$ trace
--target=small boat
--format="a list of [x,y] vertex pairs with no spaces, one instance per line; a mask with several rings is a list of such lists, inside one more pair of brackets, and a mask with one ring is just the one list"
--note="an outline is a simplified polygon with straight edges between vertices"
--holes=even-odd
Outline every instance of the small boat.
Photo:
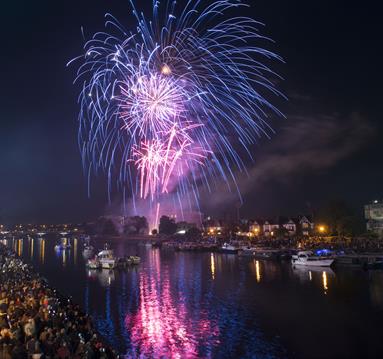
[[116,263],[117,261],[114,255],[112,250],[108,249],[105,249],[103,250],[97,254],[97,258],[101,264],[101,267],[105,269],[112,269],[116,267]]
[[383,257],[375,257],[371,259],[366,263],[364,264],[363,268],[367,270],[378,269],[383,269]]
[[239,255],[244,256],[255,256],[257,249],[258,248],[247,246],[240,248],[240,250]]
[[124,267],[128,265],[135,265],[140,264],[141,260],[141,258],[137,256],[125,256],[127,257],[118,258],[116,262],[117,266],[122,267]]
[[279,251],[277,250],[265,248],[257,248],[254,254],[255,258],[260,259],[277,259],[279,254]]
[[124,267],[130,264],[131,264],[128,258],[126,257],[121,257],[123,258],[118,258],[116,262],[116,265],[119,267]]
[[319,257],[314,255],[312,251],[301,251],[296,254],[298,255],[293,255],[291,260],[293,265],[297,265],[317,267],[327,267],[331,266],[334,261],[334,258]]
[[222,247],[221,248],[221,252],[235,254],[238,252],[238,248],[235,247],[227,243],[224,243]]
[[130,256],[129,255],[128,260],[130,260],[131,264],[136,264],[134,265],[140,264],[141,260],[142,259],[138,256]]
[[101,265],[100,261],[96,258],[92,258],[94,259],[89,259],[86,264],[86,266],[90,269],[97,269],[101,268]]

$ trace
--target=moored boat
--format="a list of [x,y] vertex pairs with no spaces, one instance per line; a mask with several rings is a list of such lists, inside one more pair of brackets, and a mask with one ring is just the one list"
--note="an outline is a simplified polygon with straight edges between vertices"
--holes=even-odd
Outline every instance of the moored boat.
[[140,264],[141,260],[142,259],[138,256],[129,256],[128,259],[129,260],[131,261],[131,264]]
[[228,243],[224,243],[221,248],[221,252],[226,253],[234,254],[238,253],[238,248],[237,248],[232,245]]
[[243,248],[242,246],[239,252],[239,255],[244,256],[255,256],[257,249],[258,248],[248,246],[244,246]]
[[101,268],[101,265],[100,261],[96,258],[92,258],[94,259],[89,259],[86,264],[86,266],[90,269],[97,269]]
[[117,261],[112,250],[110,249],[104,249],[97,254],[97,258],[100,263],[101,263],[101,267],[105,269],[112,269],[116,267],[116,263]]
[[298,255],[293,255],[291,261],[293,265],[309,266],[316,267],[328,267],[332,265],[334,261],[334,258],[330,258],[315,256],[312,251],[301,251],[296,254]]

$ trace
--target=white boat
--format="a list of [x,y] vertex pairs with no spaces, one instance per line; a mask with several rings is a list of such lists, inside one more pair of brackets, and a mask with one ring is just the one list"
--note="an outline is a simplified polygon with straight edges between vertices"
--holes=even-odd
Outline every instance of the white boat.
[[114,255],[112,250],[108,249],[105,249],[103,250],[97,254],[97,258],[100,263],[101,263],[101,267],[105,269],[112,269],[116,267],[116,263],[117,261]]
[[300,251],[297,255],[293,255],[292,258],[292,264],[294,265],[298,265],[316,267],[327,267],[331,266],[335,259],[331,258],[330,258],[315,256],[312,251]]
[[234,246],[227,243],[224,243],[222,247],[221,246],[221,251],[225,253],[229,253],[236,254],[238,252],[238,248],[234,247]]
[[127,259],[130,260],[132,264],[140,264],[141,260],[142,259],[138,256],[131,256]]

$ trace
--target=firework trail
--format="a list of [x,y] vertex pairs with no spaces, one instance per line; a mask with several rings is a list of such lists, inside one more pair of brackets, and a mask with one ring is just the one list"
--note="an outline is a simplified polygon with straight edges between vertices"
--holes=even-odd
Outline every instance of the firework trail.
[[200,0],[185,0],[181,7],[174,1],[152,1],[153,12],[148,20],[130,0],[137,26],[134,30],[128,31],[110,14],[106,15],[106,32],[96,33],[84,46],[85,54],[73,60],[82,60],[75,80],[82,83],[82,90],[79,97],[80,110],[79,119],[79,140],[84,166],[90,180],[92,173],[103,171],[108,175],[109,191],[114,183],[125,192],[129,190],[132,198],[147,199],[157,204],[162,195],[176,194],[177,199],[183,195],[191,193],[194,201],[198,204],[200,186],[204,186],[211,192],[217,182],[224,180],[230,191],[235,179],[234,173],[246,172],[245,162],[242,158],[245,152],[251,159],[251,147],[261,135],[270,131],[266,120],[271,113],[282,115],[264,96],[272,95],[281,96],[270,79],[276,76],[265,64],[271,60],[281,61],[280,57],[256,44],[268,40],[259,33],[260,23],[248,17],[229,17],[236,8],[249,6],[238,0],[211,1],[205,7]]

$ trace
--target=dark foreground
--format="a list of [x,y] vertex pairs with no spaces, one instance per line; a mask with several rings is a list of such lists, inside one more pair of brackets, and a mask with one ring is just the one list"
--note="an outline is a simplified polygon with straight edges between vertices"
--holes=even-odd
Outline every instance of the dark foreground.
[[68,299],[59,296],[57,292],[49,287],[44,280],[37,275],[29,265],[25,264],[10,250],[0,244],[0,359],[58,358],[62,359],[71,358],[87,358],[91,359],[102,358],[115,358],[114,354],[100,341],[89,317],[81,312],[80,308]]

